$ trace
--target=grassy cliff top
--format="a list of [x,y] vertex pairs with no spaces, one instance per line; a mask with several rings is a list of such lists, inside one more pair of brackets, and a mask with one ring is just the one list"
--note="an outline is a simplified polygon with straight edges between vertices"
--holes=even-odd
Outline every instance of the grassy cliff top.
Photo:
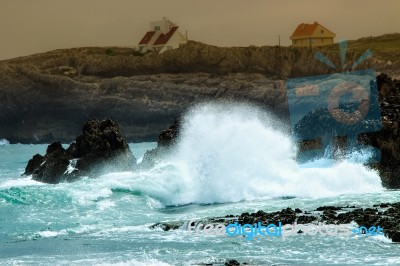
[[[108,78],[118,76],[132,76],[144,74],[204,72],[215,74],[222,74],[242,72],[247,73],[260,73],[271,78],[284,78],[303,75],[316,74],[323,74],[328,72],[325,66],[314,58],[316,51],[320,50],[337,65],[340,63],[338,44],[314,49],[305,48],[281,47],[276,46],[222,47],[213,46],[193,41],[189,42],[178,49],[159,54],[152,52],[144,54],[138,53],[134,48],[112,47],[87,47],[55,50],[38,54],[0,61],[1,64],[31,68],[44,74],[59,75],[67,76],[73,79],[79,79],[85,76],[100,78]],[[387,34],[382,36],[362,38],[358,40],[349,41],[347,59],[352,63],[369,47],[373,53],[373,58],[364,63],[361,68],[374,68],[381,72],[387,72],[395,76],[399,74],[400,64],[400,34]]]

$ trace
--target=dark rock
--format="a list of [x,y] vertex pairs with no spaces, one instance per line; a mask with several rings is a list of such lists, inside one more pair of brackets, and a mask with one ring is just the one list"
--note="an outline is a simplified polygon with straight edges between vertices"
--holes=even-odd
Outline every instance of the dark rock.
[[385,235],[389,238],[394,242],[399,243],[400,241],[400,228],[395,229],[397,230],[387,230],[385,233]]
[[164,223],[158,223],[154,224],[149,227],[151,229],[160,228],[164,231],[167,231],[174,230],[178,229],[183,226],[183,222],[168,222]]
[[95,172],[99,173],[105,169],[112,171],[127,171],[132,170],[136,163],[136,160],[133,156],[125,139],[120,134],[120,130],[118,124],[109,119],[100,122],[96,120],[91,120],[86,123],[83,128],[83,134],[76,139],[76,148],[75,155],[82,159],[77,161],[76,168],[84,172]]
[[29,162],[25,174],[33,173],[33,179],[42,182],[55,184],[64,181],[73,181],[83,175],[87,175],[92,177],[102,173],[104,171],[129,171],[135,169],[136,161],[125,139],[121,136],[118,124],[109,119],[107,119],[101,122],[97,120],[90,120],[83,126],[82,135],[78,136],[75,142],[70,145],[67,149],[63,148],[60,142],[54,142],[48,146],[45,156],[35,155]]
[[332,210],[334,211],[341,210],[341,207],[333,206],[321,206],[323,207],[319,207],[315,210],[318,211]]
[[51,154],[64,153],[65,151],[65,150],[62,146],[60,142],[55,142],[51,144],[47,147],[46,154]]
[[224,265],[227,266],[236,266],[241,264],[236,260],[232,259],[227,261],[226,261]]
[[169,146],[175,143],[178,136],[180,127],[180,123],[179,120],[175,120],[173,125],[172,125],[167,129],[162,131],[158,138],[158,146],[160,147],[165,146]]
[[[396,203],[386,203],[382,205],[390,207],[382,214],[382,210],[375,208],[358,208],[351,210],[345,210],[350,207],[326,206],[317,208],[317,210],[324,210],[321,216],[320,211],[308,212],[304,212],[308,215],[299,215],[289,207],[280,211],[268,213],[260,210],[254,213],[244,212],[238,216],[228,215],[224,217],[210,218],[195,222],[194,226],[201,222],[202,224],[215,223],[222,223],[226,225],[237,222],[240,224],[254,224],[260,222],[264,225],[271,223],[278,224],[280,221],[282,225],[289,224],[303,224],[324,222],[328,224],[348,224],[355,221],[360,226],[364,226],[368,228],[372,226],[380,226],[383,230],[384,235],[391,239],[395,243],[400,243],[400,227],[398,223],[400,219],[400,202]],[[184,225],[184,221],[176,222],[158,223],[149,227],[152,229],[157,228],[161,228],[166,231],[180,228]],[[341,210],[342,213],[337,214],[336,210]],[[300,229],[299,233],[302,233]]]
[[296,222],[299,224],[307,224],[312,222],[318,219],[314,216],[310,215],[302,215],[298,217]]
[[380,150],[381,154],[380,163],[372,164],[369,166],[378,170],[384,186],[391,188],[400,188],[400,113],[395,109],[400,103],[400,97],[398,97],[400,90],[397,81],[392,80],[387,74],[383,73],[377,76],[377,82],[379,93],[379,98],[381,103],[380,108],[383,128],[381,131],[364,134],[359,137],[365,144],[375,146]]
[[[44,156],[45,160],[44,163],[34,170],[32,177],[32,179],[42,182],[47,183],[55,184],[66,180],[67,176],[66,175],[69,163],[69,157],[65,150],[59,142],[54,142],[48,146],[46,155]],[[72,175],[69,179],[72,181]],[[76,179],[76,176],[73,176],[73,179]]]
[[389,204],[387,203],[382,203],[380,204],[376,204],[372,206],[374,207],[378,207],[385,208],[389,207]]
[[287,209],[282,210],[278,219],[284,224],[293,224],[295,222],[296,218],[296,214],[293,209],[289,208],[285,208]]
[[[266,223],[278,223],[279,221],[283,224],[291,224],[295,222],[296,218],[296,213],[293,209],[289,208],[287,208],[277,212],[267,213],[260,211],[253,213],[250,214],[246,212],[241,214],[238,219],[238,222],[242,224],[251,224],[256,223],[260,221]],[[230,218],[227,215],[226,218]]]
[[327,210],[324,210],[322,215],[321,217],[322,221],[327,222],[325,223],[330,223],[330,224],[335,222],[336,218],[336,211],[329,209],[325,209]]
[[[379,106],[377,106],[378,100],[371,101],[370,110],[380,110],[382,119],[377,119],[373,116],[370,118],[351,125],[343,124],[334,119],[327,108],[321,108],[308,113],[297,123],[294,129],[294,134],[300,139],[308,139],[299,143],[299,157],[303,160],[324,156],[325,149],[332,139],[332,135],[326,133],[334,128],[336,133],[345,136],[355,135],[358,139],[358,143],[353,143],[353,145],[358,144],[372,146],[376,148],[380,151],[380,155],[376,154],[376,156],[366,163],[369,167],[378,170],[383,184],[386,188],[400,188],[400,101],[398,83],[383,72],[382,74],[378,75],[375,82],[371,82],[371,86],[377,86],[378,94],[371,94],[370,98],[379,98]],[[333,142],[335,151],[346,150],[346,137],[342,137],[342,142],[338,137]],[[345,109],[351,110],[355,108],[351,103],[340,107]],[[315,138],[319,136],[325,136],[320,140]],[[368,132],[360,134],[358,132]]]
[[140,169],[147,169],[152,168],[155,164],[157,160],[162,159],[163,156],[168,154],[169,150],[176,142],[179,134],[180,128],[180,119],[178,119],[167,129],[162,131],[158,137],[157,147],[154,149],[146,151],[143,157],[142,161],[139,165]]
[[39,154],[35,154],[32,159],[29,160],[27,165],[25,169],[24,175],[29,175],[33,174],[34,170],[38,168],[44,161],[44,156],[43,156]]

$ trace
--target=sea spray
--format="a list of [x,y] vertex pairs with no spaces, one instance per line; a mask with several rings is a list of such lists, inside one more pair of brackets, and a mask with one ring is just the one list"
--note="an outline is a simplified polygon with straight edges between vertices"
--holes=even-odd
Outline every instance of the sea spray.
[[294,160],[296,153],[295,146],[288,135],[284,132],[280,122],[269,114],[254,107],[243,105],[216,105],[210,104],[196,107],[185,116],[182,136],[177,147],[176,157],[185,189],[181,190],[188,202],[200,202],[204,203],[236,201],[269,197],[293,196],[300,197],[321,197],[349,193],[362,193],[382,190],[381,182],[377,173],[368,169],[361,164],[352,163],[346,160],[342,161],[331,168],[312,168],[304,169]]
[[306,169],[295,161],[296,147],[280,122],[268,113],[257,108],[246,105],[226,104],[204,104],[195,107],[184,116],[182,132],[177,144],[171,152],[170,156],[150,170],[138,173],[110,174],[94,185],[110,189],[122,189],[137,194],[150,196],[165,205],[178,205],[194,203],[222,203],[290,196],[294,197],[317,198],[348,194],[378,192],[383,190],[378,174],[359,163],[345,159],[329,168],[319,166],[322,162],[308,163]]
[[8,140],[6,139],[0,139],[0,146],[5,145],[9,145],[10,144]]

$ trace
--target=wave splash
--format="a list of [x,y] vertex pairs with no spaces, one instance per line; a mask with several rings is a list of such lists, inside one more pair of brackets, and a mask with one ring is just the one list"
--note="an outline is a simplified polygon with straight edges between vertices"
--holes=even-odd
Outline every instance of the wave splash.
[[[301,165],[295,160],[296,150],[291,138],[282,124],[269,113],[248,105],[228,104],[204,104],[194,108],[186,114],[178,142],[169,155],[152,169],[146,171],[111,173],[102,176],[97,179],[84,179],[78,182],[59,184],[59,189],[65,190],[80,205],[92,204],[102,199],[109,198],[114,194],[130,194],[145,199],[157,208],[170,205],[181,205],[195,203],[203,204],[233,202],[284,197],[319,198],[348,194],[374,193],[383,191],[380,178],[376,172],[367,168],[350,157],[327,168],[324,159]],[[360,156],[354,153],[354,157]]]
[[0,139],[0,146],[5,145],[9,145],[10,144],[8,140],[6,139]]
[[113,174],[112,180],[116,181],[123,189],[129,189],[137,193],[149,195],[167,205],[177,205],[195,203],[218,203],[291,196],[296,197],[317,198],[348,194],[379,192],[383,190],[380,178],[376,172],[371,170],[349,158],[336,164],[331,168],[321,167],[321,161],[316,162],[314,168],[309,161],[306,168],[298,164],[294,158],[296,153],[295,146],[290,137],[285,131],[278,120],[274,119],[272,115],[253,107],[245,105],[229,105],[208,104],[194,107],[185,117],[180,138],[175,148],[167,159],[149,171],[129,174],[123,173],[124,181],[117,182],[117,175]]

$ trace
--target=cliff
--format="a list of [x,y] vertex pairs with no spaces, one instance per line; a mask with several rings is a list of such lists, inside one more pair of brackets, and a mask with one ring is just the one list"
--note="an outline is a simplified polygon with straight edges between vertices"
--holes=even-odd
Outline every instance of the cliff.
[[[138,54],[134,49],[114,47],[93,47],[59,50],[0,62],[0,138],[6,138],[12,142],[31,143],[47,143],[57,140],[70,143],[79,132],[81,126],[87,119],[108,117],[119,122],[124,136],[130,141],[155,141],[158,133],[189,107],[198,102],[209,100],[236,100],[252,102],[272,109],[287,118],[287,109],[284,79],[295,77],[329,73],[330,69],[313,57],[319,49],[340,68],[340,59],[337,45],[318,49],[282,47],[235,47],[227,48],[211,46],[195,42],[190,42],[176,50],[172,50],[160,55],[154,53]],[[347,57],[347,65],[351,64],[368,48],[372,49],[374,57],[361,64],[358,69],[373,68],[379,72],[384,72],[393,77],[400,76],[400,33],[376,37],[365,38],[350,42]]]

